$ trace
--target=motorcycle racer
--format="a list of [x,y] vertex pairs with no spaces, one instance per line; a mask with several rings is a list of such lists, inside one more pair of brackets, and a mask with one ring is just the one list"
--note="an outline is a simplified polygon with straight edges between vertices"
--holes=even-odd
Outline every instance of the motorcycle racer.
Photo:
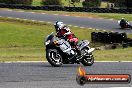
[[69,27],[68,27],[62,22],[58,21],[54,24],[56,31],[57,37],[60,38],[66,39],[70,44],[72,47],[76,46],[76,45],[78,42],[78,37],[77,39],[72,31],[71,33],[71,29],[70,31]]
[[123,29],[126,28],[132,28],[132,27],[128,21],[127,21],[123,18],[119,21],[118,22],[122,29],[123,27]]
[[62,22],[58,21],[54,24],[56,31],[56,35],[53,34],[53,32],[45,38],[47,39],[45,41],[46,49],[45,47],[46,51],[46,56],[47,60],[52,66],[56,66],[57,67],[62,65],[63,64],[72,64],[76,63],[78,64],[82,63],[85,66],[91,66],[94,62],[94,58],[92,54],[92,53],[94,50],[94,48],[90,48],[89,45],[90,42],[87,40],[83,40],[78,42],[78,38],[74,36],[74,33]]
[[130,24],[123,18],[119,21],[120,23],[120,25]]

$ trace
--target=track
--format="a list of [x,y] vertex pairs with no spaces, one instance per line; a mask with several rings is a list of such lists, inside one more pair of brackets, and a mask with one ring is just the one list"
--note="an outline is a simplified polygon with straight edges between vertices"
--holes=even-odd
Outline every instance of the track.
[[[0,63],[0,88],[45,88],[80,88],[80,87],[76,82],[76,75],[77,69],[79,65],[65,65],[62,67],[55,68],[51,67],[48,63]],[[0,10],[0,16],[7,17],[19,18],[33,20],[43,21],[54,22],[58,20],[60,20],[66,23],[66,24],[83,27],[90,27],[98,29],[102,29],[106,30],[122,32],[132,33],[132,30],[123,30],[117,29],[120,27],[117,25],[117,21],[113,20],[102,19],[86,18],[77,17],[67,16],[63,16],[47,14],[35,13],[26,12],[8,11],[4,10]],[[89,67],[85,67],[85,68],[88,73],[95,74],[104,74],[102,73],[110,74],[108,73],[117,74],[131,74],[132,76],[132,63],[116,62],[118,63],[113,62],[109,63],[95,63],[93,66]],[[88,84],[83,86],[83,88],[89,88],[112,87],[132,87],[132,83],[128,84]]]
[[53,14],[55,15],[49,14],[34,13],[30,12],[16,11],[14,11],[0,10],[0,16],[7,17],[19,18],[33,20],[44,21],[53,22],[58,21],[62,21],[66,23],[67,24],[81,27],[92,28],[107,30],[111,31],[120,32],[132,33],[132,30],[123,30],[119,29],[119,27],[116,20],[101,19],[89,18],[77,17],[67,16],[57,15]]
[[[78,69],[79,65],[63,65],[63,67],[52,67],[47,63],[0,63],[0,88],[80,88],[80,84],[79,86],[76,82],[77,67]],[[116,74],[131,74],[132,76],[132,63],[118,62],[98,62],[97,64],[97,62],[92,65],[94,66],[88,67],[84,67],[87,72],[87,73],[96,74],[111,74],[109,73]],[[113,87],[132,87],[132,82],[129,84],[87,84],[82,87],[84,88],[92,88]]]

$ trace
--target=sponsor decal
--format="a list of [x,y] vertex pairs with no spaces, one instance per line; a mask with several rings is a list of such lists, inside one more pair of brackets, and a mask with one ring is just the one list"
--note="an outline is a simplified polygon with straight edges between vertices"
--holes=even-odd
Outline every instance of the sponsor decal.
[[81,67],[80,68],[79,66],[78,71],[76,78],[77,83],[80,85],[88,84],[95,83],[108,84],[106,83],[111,84],[124,84],[132,82],[131,81],[131,76],[128,74],[87,74],[85,70]]

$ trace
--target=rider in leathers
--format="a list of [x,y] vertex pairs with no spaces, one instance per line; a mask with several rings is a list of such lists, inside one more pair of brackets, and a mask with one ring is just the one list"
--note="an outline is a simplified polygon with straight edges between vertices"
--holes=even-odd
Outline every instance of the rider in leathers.
[[80,51],[77,47],[78,39],[74,34],[74,33],[70,31],[72,30],[68,29],[70,28],[66,26],[63,22],[58,21],[54,24],[56,31],[57,37],[60,38],[64,39],[70,43],[71,47],[76,49],[77,51],[79,56],[81,56],[81,49]]
[[78,38],[76,38],[74,34],[72,33],[74,32],[70,32],[72,31],[68,28],[70,27],[68,27],[62,22],[57,21],[54,25],[56,30],[57,37],[62,38],[69,42],[72,47],[75,47],[78,42]]
[[128,23],[130,22],[126,21],[123,17],[119,22],[118,20],[119,25],[124,28],[132,28],[132,26]]

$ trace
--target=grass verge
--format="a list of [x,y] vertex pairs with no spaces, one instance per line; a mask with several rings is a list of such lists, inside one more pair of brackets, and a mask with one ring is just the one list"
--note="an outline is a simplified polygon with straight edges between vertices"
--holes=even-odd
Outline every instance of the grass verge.
[[[54,28],[55,27],[51,24],[45,23],[39,23],[35,22],[11,19],[4,18],[0,18],[0,56],[0,62],[11,61],[42,61],[46,60],[45,55],[45,48],[43,42],[44,38],[50,33],[55,31]],[[125,49],[107,50],[99,50],[94,52],[95,60],[101,61],[103,60],[107,61],[112,60],[110,61],[118,60],[131,61],[132,59],[132,54],[131,56],[132,50],[132,48],[127,48]],[[83,29],[72,27],[71,28],[72,30],[80,40],[84,39],[91,40],[90,35],[93,30]],[[129,36],[132,36],[132,34],[129,34]]]
[[132,48],[127,48],[123,49],[119,49],[111,50],[107,50],[95,51],[94,56],[95,54],[95,60],[100,61],[132,61],[132,53],[131,55],[132,51]]
[[[44,38],[46,38],[46,36],[52,32],[55,32],[54,27],[52,24],[45,23],[40,23],[29,21],[20,20],[5,18],[0,18],[0,52],[0,62],[11,61],[41,61],[46,60],[45,57],[45,51],[44,42]],[[90,30],[82,29],[79,28],[71,27],[72,31],[78,36],[80,40],[85,39],[91,40],[90,39],[90,33],[94,31]],[[80,36],[81,35],[83,36]]]
[[41,6],[41,1],[43,0],[33,0],[33,1],[32,5],[35,6]]

